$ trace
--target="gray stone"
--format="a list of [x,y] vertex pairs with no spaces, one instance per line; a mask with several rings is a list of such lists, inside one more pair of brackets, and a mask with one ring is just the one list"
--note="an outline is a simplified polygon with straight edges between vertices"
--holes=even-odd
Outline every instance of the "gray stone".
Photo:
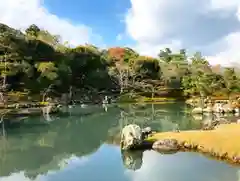
[[179,150],[179,148],[178,141],[175,139],[162,139],[164,140],[159,140],[155,142],[154,143],[152,147],[152,149],[153,149],[160,152],[170,152]]
[[230,113],[234,111],[234,110],[230,104],[228,103],[229,104],[224,104],[223,107],[223,112],[226,113]]
[[143,139],[142,138],[142,131],[140,127],[138,125],[134,124],[130,124],[126,126],[122,129],[121,136],[121,149],[124,150],[128,150],[133,148],[137,146],[142,144]]

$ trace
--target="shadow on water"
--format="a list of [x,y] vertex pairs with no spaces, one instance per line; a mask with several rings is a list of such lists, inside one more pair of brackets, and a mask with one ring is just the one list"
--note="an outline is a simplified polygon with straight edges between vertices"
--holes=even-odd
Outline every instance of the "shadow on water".
[[[213,160],[204,157],[197,154],[189,153],[175,154],[165,155],[151,151],[139,152],[121,152],[118,146],[118,139],[116,139],[124,125],[131,123],[135,123],[143,126],[149,126],[159,131],[171,131],[177,123],[180,130],[201,129],[204,119],[200,120],[196,119],[189,115],[184,113],[184,104],[180,103],[175,104],[147,105],[127,105],[119,107],[112,106],[107,109],[100,107],[89,107],[84,110],[80,107],[76,107],[71,109],[62,114],[39,117],[29,117],[6,120],[1,126],[6,133],[0,137],[0,180],[5,181],[7,178],[20,181],[39,180],[59,181],[72,180],[70,181],[81,180],[96,181],[100,180],[111,181],[109,180],[122,181],[135,180],[131,177],[141,177],[136,173],[146,174],[142,178],[137,180],[158,180],[161,178],[165,181],[165,169],[171,175],[177,174],[181,179],[174,178],[180,180],[190,181],[186,175],[195,173],[200,178],[195,181],[202,180],[211,181],[215,178],[209,178],[213,175],[221,181],[221,177],[216,175],[226,174],[229,181],[238,181],[236,176],[238,168]],[[214,170],[206,176],[201,176],[204,172],[196,169]],[[176,165],[182,168],[182,173],[179,172]],[[147,179],[149,175],[152,179]],[[174,177],[168,180],[172,181]]]

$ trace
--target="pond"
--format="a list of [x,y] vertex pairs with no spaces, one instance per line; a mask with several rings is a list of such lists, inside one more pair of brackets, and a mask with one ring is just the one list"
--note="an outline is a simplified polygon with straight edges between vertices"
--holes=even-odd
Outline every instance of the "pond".
[[154,129],[160,131],[172,131],[177,123],[181,130],[200,129],[205,118],[193,117],[185,113],[186,106],[182,103],[150,105],[137,105],[127,104],[119,106],[110,105],[107,109],[100,106],[91,106],[83,108],[79,106],[74,107],[70,109],[66,109],[64,113],[48,117],[35,117],[17,118],[13,120],[8,120],[4,122],[4,129],[0,138],[0,181],[150,181],[160,180],[165,181],[240,181],[240,167],[231,165],[226,163],[209,158],[197,153],[180,152],[175,154],[162,154],[149,150],[142,152],[131,152],[121,153],[118,144],[118,135],[123,126],[129,123],[136,123],[143,127],[149,125]]

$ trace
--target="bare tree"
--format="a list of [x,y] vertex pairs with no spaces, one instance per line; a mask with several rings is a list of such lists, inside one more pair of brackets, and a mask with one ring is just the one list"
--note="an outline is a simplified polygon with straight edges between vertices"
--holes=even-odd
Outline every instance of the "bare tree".
[[123,63],[116,62],[116,67],[111,67],[109,71],[111,75],[117,79],[118,83],[118,84],[120,87],[120,93],[123,93],[125,88],[127,88],[127,87],[129,83],[128,78],[129,80],[129,68],[127,64]]

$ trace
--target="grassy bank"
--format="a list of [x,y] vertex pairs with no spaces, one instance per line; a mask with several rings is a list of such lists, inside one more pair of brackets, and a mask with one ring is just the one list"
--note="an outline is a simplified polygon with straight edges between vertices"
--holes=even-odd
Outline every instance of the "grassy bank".
[[240,136],[240,124],[233,123],[231,124],[221,125],[214,130],[204,131],[197,130],[193,131],[185,131],[178,133],[171,132],[157,133],[148,139],[152,141],[155,140],[168,139],[170,138],[177,139],[182,149],[187,150],[197,151],[203,153],[208,154],[217,158],[229,161],[233,163],[240,164],[240,144],[239,140]]
[[175,102],[179,100],[179,99],[180,98],[167,96],[163,97],[165,96],[158,97],[160,96],[150,97],[144,96],[139,93],[124,93],[126,94],[119,95],[118,99],[117,100],[118,103],[137,103],[141,102],[146,103],[164,103]]

